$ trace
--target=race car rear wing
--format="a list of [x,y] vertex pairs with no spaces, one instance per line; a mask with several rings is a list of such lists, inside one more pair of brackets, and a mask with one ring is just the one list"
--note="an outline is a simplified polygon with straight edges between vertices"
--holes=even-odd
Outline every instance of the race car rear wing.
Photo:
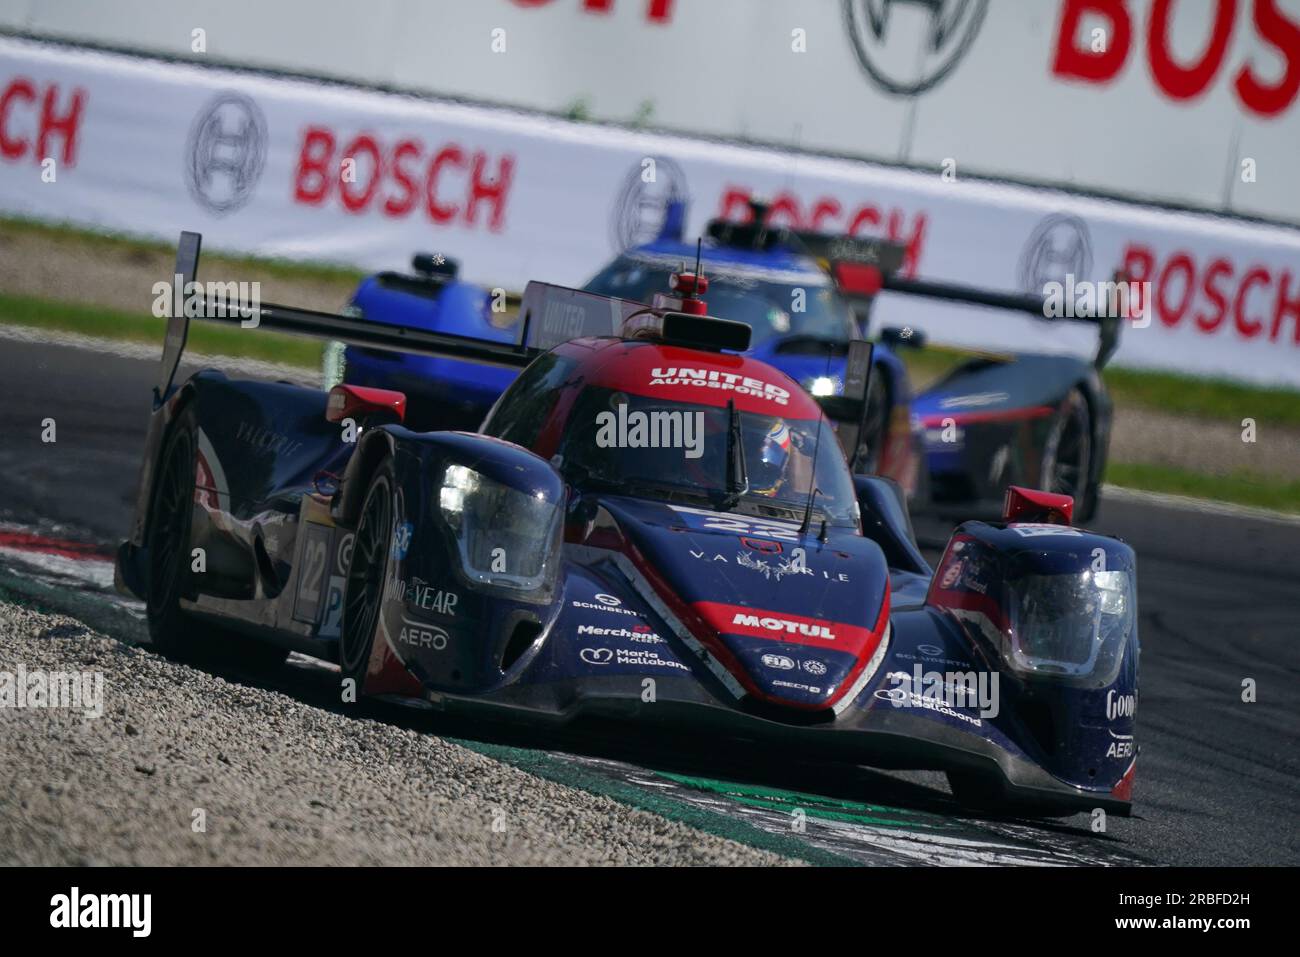
[[530,345],[504,343],[398,325],[370,323],[361,318],[269,303],[229,305],[226,301],[209,300],[197,281],[202,239],[201,234],[182,231],[178,244],[174,275],[176,283],[165,338],[155,401],[161,401],[171,388],[185,348],[191,318],[201,317],[207,320],[343,342],[372,349],[420,355],[439,356],[492,365],[523,368],[545,349]]
[[[520,304],[520,340],[512,344],[397,325],[370,323],[361,318],[267,303],[226,308],[226,302],[210,302],[197,281],[202,239],[199,233],[181,232],[173,277],[176,284],[166,331],[158,384],[155,388],[155,407],[169,394],[186,345],[190,321],[195,317],[286,333],[343,342],[383,351],[450,358],[490,365],[524,368],[542,353],[563,342],[583,337],[651,334],[693,348],[747,350],[751,329],[745,324],[667,310],[640,303],[541,282],[529,282]],[[848,344],[843,395],[816,398],[835,428],[848,458],[854,465],[865,450],[858,441],[867,412],[867,401],[873,344],[859,340]]]
[[173,278],[176,284],[167,326],[157,392],[161,399],[171,388],[185,348],[191,319],[197,317],[244,326],[343,342],[367,348],[400,353],[441,357],[492,365],[524,368],[536,357],[563,342],[582,337],[605,336],[624,337],[649,334],[690,347],[742,351],[748,348],[750,327],[705,316],[690,316],[634,301],[624,300],[542,282],[529,282],[520,301],[519,338],[514,344],[393,324],[371,323],[359,317],[262,302],[230,304],[221,299],[209,300],[197,278],[202,238],[199,233],[181,232]]

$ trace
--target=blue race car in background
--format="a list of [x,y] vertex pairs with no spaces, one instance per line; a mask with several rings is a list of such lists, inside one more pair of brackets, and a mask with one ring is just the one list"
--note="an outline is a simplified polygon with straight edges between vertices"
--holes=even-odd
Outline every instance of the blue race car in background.
[[[1101,320],[1101,347],[1094,362],[1071,356],[1030,354],[983,355],[966,360],[917,394],[895,349],[925,345],[921,330],[883,328],[875,350],[866,418],[856,432],[861,448],[847,451],[866,471],[896,480],[917,510],[962,515],[997,513],[1006,487],[1014,484],[1073,496],[1084,521],[1094,513],[1109,446],[1112,406],[1099,372],[1117,344],[1118,322]],[[848,344],[868,336],[870,312],[878,295],[901,293],[1024,313],[1046,320],[1040,298],[996,293],[900,276],[904,247],[884,240],[844,237],[765,226],[766,209],[755,203],[750,223],[710,222],[703,244],[683,240],[684,207],[672,204],[659,238],[620,254],[587,284],[586,290],[634,302],[672,304],[674,277],[696,263],[708,281],[709,312],[749,324],[754,331],[750,354],[783,371],[824,404],[843,394]],[[378,323],[518,343],[518,315],[494,310],[487,291],[456,280],[454,263],[415,256],[416,275],[381,273],[362,282],[350,311]],[[396,355],[353,347],[346,350],[344,381],[359,385],[400,389],[407,394],[414,422],[451,413],[461,428],[475,429],[514,374],[508,370],[486,371],[451,359]]]
[[[438,255],[419,253],[412,258],[413,274],[385,271],[365,278],[342,314],[385,325],[441,332],[508,344],[518,341],[517,311],[493,310],[493,296],[486,288],[459,280],[457,261]],[[341,363],[327,357],[326,387],[344,379],[351,384],[400,390],[407,395],[407,420],[416,423],[438,421],[453,429],[476,430],[493,403],[518,374],[516,368],[478,365],[454,358],[403,353],[339,344],[331,347],[341,352]]]

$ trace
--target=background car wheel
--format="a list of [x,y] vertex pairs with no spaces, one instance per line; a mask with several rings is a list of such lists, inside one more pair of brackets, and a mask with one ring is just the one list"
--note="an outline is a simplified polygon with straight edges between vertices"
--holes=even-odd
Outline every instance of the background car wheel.
[[163,452],[155,486],[147,539],[149,562],[149,582],[146,619],[153,648],[167,657],[193,663],[206,663],[248,669],[272,668],[284,661],[288,653],[281,648],[228,633],[182,611],[179,599],[193,593],[191,538],[197,454],[197,421],[193,408],[185,408],[173,424]]
[[355,680],[357,689],[362,689],[380,615],[394,531],[393,471],[390,462],[386,461],[379,468],[372,479],[361,510],[347,572],[339,650],[340,664],[343,676]]
[[1044,490],[1072,496],[1075,501],[1076,517],[1083,521],[1090,517],[1089,506],[1096,503],[1091,488],[1092,446],[1091,417],[1087,400],[1078,388],[1071,390],[1059,408],[1052,424],[1044,451],[1040,485]]

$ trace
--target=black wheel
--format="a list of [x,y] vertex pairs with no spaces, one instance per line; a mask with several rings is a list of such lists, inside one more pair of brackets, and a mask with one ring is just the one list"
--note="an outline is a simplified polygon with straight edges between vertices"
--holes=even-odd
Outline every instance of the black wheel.
[[344,605],[340,636],[340,664],[343,676],[354,680],[358,689],[362,688],[381,611],[395,524],[392,463],[386,461],[379,468],[372,479],[363,504],[348,567],[344,595]]
[[1080,518],[1087,518],[1083,513],[1090,499],[1092,451],[1091,417],[1087,401],[1079,389],[1072,389],[1059,408],[1053,421],[1044,450],[1040,487],[1047,491],[1070,495],[1074,498]]
[[146,606],[147,622],[152,644],[160,653],[177,658],[188,657],[193,648],[187,637],[193,637],[194,625],[179,607],[179,601],[190,585],[190,558],[189,549],[196,468],[196,422],[192,408],[186,408],[173,424],[165,444],[156,480],[147,538],[149,586]]
[[235,666],[241,668],[270,668],[283,662],[287,654],[283,649],[228,633],[186,614],[180,607],[181,598],[194,594],[191,547],[197,453],[197,420],[192,408],[185,408],[172,425],[160,460],[147,536],[149,582],[146,615],[151,642],[158,652],[177,660]]

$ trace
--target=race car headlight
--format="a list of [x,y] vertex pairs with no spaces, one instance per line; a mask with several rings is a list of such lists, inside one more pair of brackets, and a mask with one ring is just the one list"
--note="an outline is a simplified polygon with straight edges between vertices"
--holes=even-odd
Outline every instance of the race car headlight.
[[1007,581],[1008,632],[1004,637],[1004,657],[1014,669],[1028,675],[1082,680],[1102,686],[1112,683],[1119,673],[1128,639],[1133,632],[1136,618],[1135,584],[1132,570],[1098,571],[1088,569],[1067,573],[1024,576]]
[[466,466],[453,464],[446,466],[439,492],[440,512],[455,537],[463,571],[471,580],[521,591],[534,591],[545,583],[557,550],[552,546],[558,534],[561,509],[543,494],[531,495],[493,480]]

